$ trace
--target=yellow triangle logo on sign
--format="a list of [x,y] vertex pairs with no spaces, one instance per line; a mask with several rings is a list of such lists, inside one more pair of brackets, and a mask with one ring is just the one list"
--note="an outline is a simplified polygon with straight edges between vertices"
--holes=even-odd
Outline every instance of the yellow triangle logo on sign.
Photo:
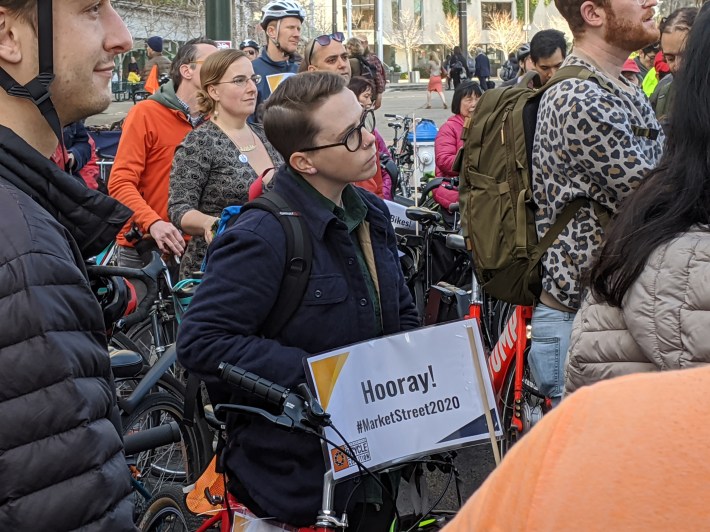
[[311,364],[315,382],[322,407],[327,411],[330,398],[341,371],[349,355],[349,351],[343,353],[322,359]]

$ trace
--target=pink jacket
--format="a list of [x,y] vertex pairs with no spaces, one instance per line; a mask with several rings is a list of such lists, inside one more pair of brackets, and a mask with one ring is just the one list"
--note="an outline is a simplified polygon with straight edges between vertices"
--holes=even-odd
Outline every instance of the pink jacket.
[[[435,140],[435,160],[436,168],[435,173],[437,177],[457,177],[459,172],[455,172],[451,169],[459,149],[464,145],[461,136],[464,125],[464,118],[459,114],[451,116],[440,128]],[[434,199],[447,210],[451,204],[458,201],[458,191],[439,187],[433,191]]]
[[[392,180],[391,177],[384,167],[381,168],[382,178],[382,190],[384,199],[393,200]],[[383,154],[389,155],[386,143],[376,128],[373,132],[377,140],[377,150],[378,154]]]

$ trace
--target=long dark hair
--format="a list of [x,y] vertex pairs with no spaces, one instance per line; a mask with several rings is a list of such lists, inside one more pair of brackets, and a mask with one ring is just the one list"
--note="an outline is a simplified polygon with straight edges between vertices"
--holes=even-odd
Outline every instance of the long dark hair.
[[710,13],[704,13],[693,26],[686,43],[682,65],[673,83],[675,94],[670,120],[670,129],[663,157],[659,165],[621,207],[617,217],[608,229],[598,261],[589,274],[592,292],[596,299],[620,307],[627,291],[641,273],[652,251],[680,234],[688,231],[693,225],[710,223],[710,108],[710,70],[707,66],[707,59],[710,55]]

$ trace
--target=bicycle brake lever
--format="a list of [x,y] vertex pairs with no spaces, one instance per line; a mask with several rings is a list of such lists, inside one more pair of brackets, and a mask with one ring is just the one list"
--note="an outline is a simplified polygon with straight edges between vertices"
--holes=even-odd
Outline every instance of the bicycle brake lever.
[[222,412],[235,412],[253,414],[261,416],[271,423],[290,432],[296,428],[294,420],[289,415],[282,415],[276,416],[258,408],[241,405],[229,404],[218,404],[214,410],[216,415]]
[[297,386],[297,390],[302,397],[306,399],[306,414],[309,422],[318,427],[326,426],[330,424],[330,415],[325,411],[309,388],[307,384],[302,383]]

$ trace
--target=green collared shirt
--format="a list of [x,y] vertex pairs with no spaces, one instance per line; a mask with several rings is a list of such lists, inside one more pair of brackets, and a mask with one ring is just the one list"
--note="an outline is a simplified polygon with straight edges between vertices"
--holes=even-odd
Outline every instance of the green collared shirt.
[[371,274],[368,268],[356,230],[365,219],[368,210],[366,205],[352,185],[346,186],[342,193],[342,207],[337,205],[318,191],[300,175],[295,172],[291,171],[292,175],[300,187],[322,206],[331,212],[341,221],[345,224],[356,251],[356,256],[360,270],[366,285],[375,319],[375,325],[374,338],[383,335],[382,318],[379,297]]

